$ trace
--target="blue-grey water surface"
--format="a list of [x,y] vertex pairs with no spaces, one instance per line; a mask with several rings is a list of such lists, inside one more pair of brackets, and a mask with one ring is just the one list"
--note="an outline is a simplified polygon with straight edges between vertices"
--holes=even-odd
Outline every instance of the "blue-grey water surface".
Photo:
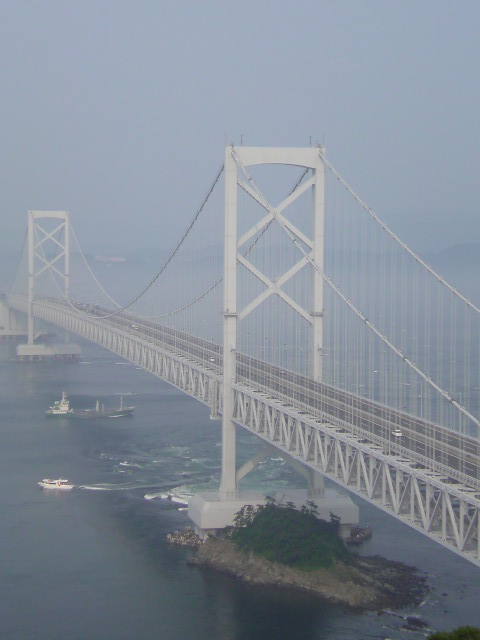
[[[187,513],[161,495],[187,496],[199,489],[218,487],[220,463],[220,423],[209,421],[208,409],[159,380],[98,347],[82,342],[83,356],[80,365],[21,364],[11,361],[13,349],[0,345],[0,636],[1,640],[130,639],[226,640],[269,639],[325,639],[424,638],[430,631],[405,629],[405,615],[416,615],[427,621],[430,629],[452,628],[462,624],[480,624],[480,570],[362,501],[360,519],[373,525],[373,539],[362,548],[362,553],[378,553],[414,564],[428,575],[431,590],[423,606],[398,612],[364,614],[346,611],[301,594],[248,587],[225,577],[186,565],[190,551],[166,545],[165,534],[188,524]],[[78,421],[46,420],[43,411],[59,397],[64,389],[75,408],[92,407],[97,398],[109,405],[118,405],[120,394],[136,407],[133,419]],[[301,487],[301,480],[279,459],[266,463],[247,480],[268,490],[290,484]],[[64,493],[42,491],[36,483],[43,477],[68,477],[77,489]],[[246,458],[255,448],[254,440],[242,433],[239,458]]]

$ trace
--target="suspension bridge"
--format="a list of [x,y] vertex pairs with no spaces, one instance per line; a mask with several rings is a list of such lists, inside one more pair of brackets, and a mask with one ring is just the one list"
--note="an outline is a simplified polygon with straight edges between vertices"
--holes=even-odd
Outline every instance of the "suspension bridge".
[[[306,476],[311,490],[321,496],[324,476],[480,567],[479,509],[480,505],[480,309],[411,250],[354,191],[327,158],[325,148],[255,148],[231,146],[205,197],[176,246],[150,280],[131,299],[121,299],[123,282],[117,282],[117,292],[106,291],[95,274],[95,261],[84,256],[67,212],[30,211],[22,256],[15,280],[0,307],[6,334],[25,313],[27,344],[18,346],[18,354],[32,360],[47,347],[35,344],[34,321],[45,321],[98,344],[154,374],[210,407],[211,417],[222,419],[222,472],[219,492],[194,498],[188,510],[199,527],[208,530],[223,526],[242,501],[241,479],[267,455],[281,455]],[[264,444],[258,456],[238,468],[236,462],[236,428],[246,428]]]

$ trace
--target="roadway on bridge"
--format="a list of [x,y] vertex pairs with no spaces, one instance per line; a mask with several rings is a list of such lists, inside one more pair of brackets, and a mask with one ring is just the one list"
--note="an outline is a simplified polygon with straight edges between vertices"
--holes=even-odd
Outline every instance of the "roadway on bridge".
[[[442,481],[471,487],[480,491],[480,443],[475,439],[403,412],[321,382],[316,382],[297,373],[283,369],[253,357],[237,353],[237,381],[271,395],[286,404],[328,421],[353,433],[375,447],[381,447],[383,453],[393,456],[409,456],[413,461],[418,460],[418,468],[424,467],[427,460],[429,468],[437,472]],[[109,310],[78,303],[79,311],[100,318],[106,323],[150,343],[167,349],[221,374],[223,362],[222,348],[214,343],[160,325],[150,320],[130,315],[125,312],[105,318]]]

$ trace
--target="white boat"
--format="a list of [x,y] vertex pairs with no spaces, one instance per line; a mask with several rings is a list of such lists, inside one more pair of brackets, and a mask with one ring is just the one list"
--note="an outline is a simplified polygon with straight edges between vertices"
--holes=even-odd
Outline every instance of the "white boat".
[[70,407],[70,403],[65,392],[63,392],[61,400],[55,401],[53,405],[49,407],[45,414],[47,418],[87,419],[128,417],[133,416],[134,406],[123,406],[123,397],[120,398],[120,406],[117,408],[106,408],[97,401],[95,408],[91,409],[76,410]]
[[61,400],[59,402],[58,400],[54,402],[54,405],[50,406],[46,413],[46,417],[60,416],[58,417],[65,416],[72,413],[72,411],[70,408],[70,404],[65,392],[63,392]]
[[74,485],[70,483],[67,479],[60,478],[56,479],[50,479],[46,478],[39,482],[38,481],[39,486],[45,489],[66,490],[70,490],[74,488]]

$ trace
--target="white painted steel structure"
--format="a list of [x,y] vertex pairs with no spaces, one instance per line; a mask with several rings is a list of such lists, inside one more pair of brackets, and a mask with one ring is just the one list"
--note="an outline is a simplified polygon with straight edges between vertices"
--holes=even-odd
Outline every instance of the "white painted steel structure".
[[[480,482],[471,477],[438,465],[433,468],[429,459],[365,431],[325,413],[310,414],[305,406],[295,406],[272,390],[236,383],[233,387],[233,422],[245,428],[295,460],[317,471],[480,567],[480,545],[479,540]],[[173,344],[174,340],[154,340],[139,328],[133,332],[130,326],[131,320],[117,327],[112,320],[84,314],[60,302],[36,300],[33,305],[33,316],[57,325],[100,345],[166,381],[210,407],[212,418],[223,413],[223,382],[220,370],[205,358],[194,359]],[[27,312],[27,301],[19,296],[10,295],[8,301],[12,308]]]
[[[64,298],[69,298],[70,223],[68,211],[38,211],[30,210],[28,215],[28,344],[32,346],[34,338],[34,325],[32,307],[34,296],[34,287],[35,279],[45,271],[51,270],[64,281]],[[55,219],[60,222],[51,230],[46,229],[39,221]],[[56,250],[50,258],[45,251],[46,244],[53,244]],[[58,268],[63,263],[63,268]],[[41,265],[38,269],[37,264]]]
[[[313,380],[320,380],[322,367],[321,359],[323,343],[322,339],[323,319],[323,280],[320,274],[323,270],[324,200],[324,168],[318,148],[268,148],[236,147],[232,145],[226,148],[225,161],[225,232],[224,255],[224,297],[223,380],[224,400],[222,416],[222,474],[220,494],[224,499],[235,498],[237,492],[235,442],[234,403],[234,384],[236,377],[237,325],[271,295],[277,295],[312,326]],[[310,250],[309,257],[317,267],[312,273],[311,298],[311,311],[305,310],[282,290],[282,286],[300,270],[308,265],[307,259],[303,257],[274,281],[253,265],[241,251],[246,242],[269,225],[275,218],[280,219],[296,237],[301,238]],[[278,205],[274,207],[246,181],[240,181],[239,175],[244,168],[255,165],[273,165],[277,164],[296,166],[312,170],[312,176]],[[237,210],[237,191],[239,186],[264,208],[267,214],[238,239]],[[312,208],[312,238],[309,238],[285,218],[285,210],[308,189],[313,189]],[[264,291],[237,313],[237,264],[241,264],[266,286]]]
[[[140,317],[69,302],[68,238],[60,249],[65,256],[65,296],[63,301],[34,296],[35,272],[29,261],[28,297],[11,293],[7,298],[10,308],[30,314],[33,328],[33,317],[52,323],[98,344],[154,374],[209,406],[212,417],[222,416],[222,476],[220,494],[227,500],[235,495],[238,481],[243,472],[235,467],[235,426],[241,426],[305,467],[322,474],[480,567],[480,457],[478,441],[460,434],[452,434],[463,446],[447,440],[446,430],[402,412],[367,401],[345,390],[329,389],[321,380],[323,337],[323,220],[324,149],[268,149],[227,147],[225,162],[225,203],[224,322],[223,349],[192,336],[152,323],[147,324]],[[280,370],[269,365],[269,376],[262,377],[262,368],[245,366],[246,356],[237,352],[237,324],[272,293],[279,296],[313,327],[311,379],[303,380],[305,400],[298,396],[298,381],[285,381]],[[314,174],[276,207],[271,207],[248,179],[240,186],[267,211],[264,218],[239,238],[237,234],[237,193],[240,171],[251,164],[291,164],[310,169]],[[308,248],[302,259],[274,282],[253,266],[239,249],[274,218]],[[307,311],[290,299],[280,287],[292,274],[307,264],[312,265],[313,295],[311,310]],[[313,190],[312,238],[305,237],[284,215],[284,210],[307,189]],[[381,435],[381,430],[363,428],[364,415],[369,413],[371,421],[392,433],[391,424],[406,426],[409,419],[411,433],[423,428],[423,449],[409,448]],[[265,285],[265,291],[241,310],[237,310],[236,273],[238,263],[242,265]],[[427,454],[432,432],[444,435],[441,462]],[[53,211],[53,216],[61,219],[67,236],[68,214]],[[29,247],[32,257],[35,250],[29,217]],[[457,455],[458,464],[449,466],[450,455]],[[31,212],[47,218],[50,212]],[[209,358],[214,348],[218,358]]]

